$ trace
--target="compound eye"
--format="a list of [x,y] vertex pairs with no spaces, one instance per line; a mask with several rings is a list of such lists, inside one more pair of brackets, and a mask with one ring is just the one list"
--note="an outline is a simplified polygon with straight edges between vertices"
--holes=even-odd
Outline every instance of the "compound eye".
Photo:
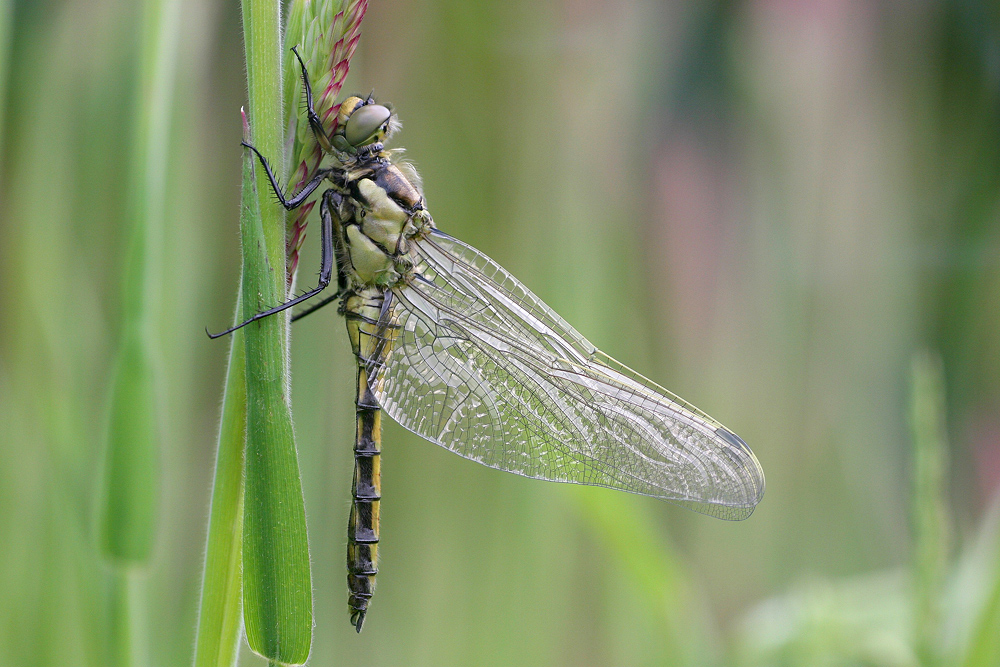
[[363,145],[372,139],[389,119],[391,114],[388,108],[377,104],[369,104],[360,107],[352,113],[347,122],[344,132],[345,138],[350,145],[356,147]]

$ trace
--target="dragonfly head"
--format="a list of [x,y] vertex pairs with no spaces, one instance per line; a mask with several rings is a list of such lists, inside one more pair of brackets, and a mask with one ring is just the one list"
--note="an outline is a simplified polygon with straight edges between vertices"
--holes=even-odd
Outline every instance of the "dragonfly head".
[[337,126],[332,142],[335,148],[343,152],[354,154],[364,152],[373,153],[381,150],[383,143],[398,127],[396,116],[388,106],[377,104],[371,95],[364,99],[357,97],[349,97],[340,104]]

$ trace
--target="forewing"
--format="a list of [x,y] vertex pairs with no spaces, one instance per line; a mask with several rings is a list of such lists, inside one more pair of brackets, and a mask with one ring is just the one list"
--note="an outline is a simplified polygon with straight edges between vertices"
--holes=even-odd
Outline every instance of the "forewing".
[[764,493],[763,470],[745,443],[710,417],[599,351],[511,275],[476,249],[439,232],[420,242],[416,280],[393,290],[392,319],[399,325],[398,336],[383,365],[369,369],[370,383],[384,410],[404,427],[462,456],[491,467],[541,479],[602,486],[665,499],[720,518],[743,519],[750,515]]

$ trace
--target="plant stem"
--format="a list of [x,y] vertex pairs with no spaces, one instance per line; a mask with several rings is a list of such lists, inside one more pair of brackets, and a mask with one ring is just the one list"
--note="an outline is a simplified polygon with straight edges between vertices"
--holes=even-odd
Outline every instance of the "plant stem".
[[[303,497],[291,419],[287,349],[290,319],[287,312],[255,322],[245,328],[247,395],[247,424],[243,559],[244,627],[251,650],[279,664],[303,664],[311,651],[312,611],[311,577]],[[241,222],[243,254],[242,302],[244,319],[285,299],[285,212],[270,192],[267,177],[249,151],[245,151],[244,188]],[[253,144],[276,165],[283,165],[282,66],[279,23],[280,9],[277,0],[244,0],[242,5],[249,97],[249,124]]]
[[[276,166],[284,165],[282,69],[282,52],[280,40],[280,4],[275,0],[243,0],[242,4],[249,101],[248,115],[253,145]],[[270,261],[284,265],[285,211],[269,190],[267,177],[259,164],[255,163],[255,181],[263,186],[257,192],[266,256]],[[280,294],[284,297],[284,286],[275,284]]]

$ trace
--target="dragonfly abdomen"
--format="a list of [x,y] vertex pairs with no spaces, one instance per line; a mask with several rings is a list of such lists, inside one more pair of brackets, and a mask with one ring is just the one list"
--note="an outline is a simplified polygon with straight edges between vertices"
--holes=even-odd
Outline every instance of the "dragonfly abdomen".
[[[380,409],[376,407],[364,407],[359,400],[357,408],[357,433],[355,449],[355,468],[352,492],[353,496],[348,528],[348,546],[347,559],[349,598],[348,603],[352,623],[360,633],[369,602],[373,594],[377,569],[380,509]],[[365,368],[359,364],[358,375],[359,385],[367,382]]]
[[353,350],[357,361],[355,467],[352,489],[352,505],[349,518],[347,559],[349,598],[348,603],[352,623],[360,633],[374,589],[378,554],[381,488],[380,467],[381,443],[381,409],[370,387],[369,374],[382,365],[392,346],[396,325],[387,318],[387,300],[391,299],[391,292],[384,294],[374,287],[352,295],[345,300],[344,309]]

